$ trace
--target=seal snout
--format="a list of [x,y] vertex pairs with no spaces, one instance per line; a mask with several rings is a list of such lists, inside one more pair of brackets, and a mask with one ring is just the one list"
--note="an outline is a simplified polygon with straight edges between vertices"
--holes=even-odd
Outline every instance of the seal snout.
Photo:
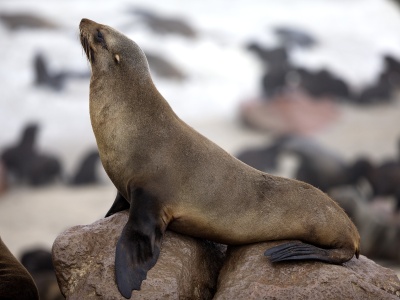
[[80,38],[81,44],[86,55],[90,63],[94,62],[94,52],[91,46],[90,47],[89,37],[82,31],[81,30]]
[[97,24],[97,23],[91,20],[86,18],[82,18],[79,26],[81,30],[86,27],[88,26]]
[[94,25],[97,25],[97,23],[91,20],[84,18],[83,18],[80,23],[79,27],[80,31],[80,38],[81,44],[89,62],[92,63],[94,62],[94,49],[91,47],[90,38],[91,27]]

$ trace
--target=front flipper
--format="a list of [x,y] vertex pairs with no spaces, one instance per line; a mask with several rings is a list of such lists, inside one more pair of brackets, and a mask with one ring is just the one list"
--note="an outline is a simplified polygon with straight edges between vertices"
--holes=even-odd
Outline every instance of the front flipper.
[[162,220],[160,205],[157,199],[142,189],[138,188],[131,191],[131,204],[128,221],[123,230],[116,247],[115,266],[116,281],[119,291],[125,298],[129,299],[133,290],[139,290],[142,282],[146,277],[148,270],[154,266],[158,258],[163,234],[166,228]]
[[124,198],[120,192],[117,192],[117,195],[112,206],[105,216],[106,218],[116,213],[124,210],[129,209],[130,205],[128,201]]

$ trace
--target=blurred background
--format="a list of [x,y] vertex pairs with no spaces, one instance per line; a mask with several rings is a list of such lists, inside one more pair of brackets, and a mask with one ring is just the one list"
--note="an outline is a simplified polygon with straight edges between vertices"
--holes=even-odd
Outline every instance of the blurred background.
[[[363,239],[362,254],[396,270],[400,270],[400,142],[400,5],[395,0],[340,0],[224,1],[154,1],[43,1],[1,0],[0,8],[0,236],[17,258],[35,253],[45,260],[57,235],[68,227],[91,223],[104,216],[114,199],[116,191],[102,169],[90,123],[88,107],[90,68],[79,42],[79,22],[84,17],[113,27],[135,40],[146,53],[155,84],[176,112],[182,119],[233,155],[252,166],[261,170],[306,181],[324,190],[342,205],[358,227]],[[40,273],[37,256],[30,271]],[[55,299],[45,294],[42,298]]]

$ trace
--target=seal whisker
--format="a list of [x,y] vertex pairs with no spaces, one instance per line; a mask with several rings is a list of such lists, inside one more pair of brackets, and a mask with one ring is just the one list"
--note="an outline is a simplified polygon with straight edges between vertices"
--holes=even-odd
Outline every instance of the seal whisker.
[[89,35],[85,32],[82,30],[80,30],[80,40],[82,45],[82,49],[83,49],[89,62],[92,63],[94,62],[94,54],[93,50],[90,46],[89,39]]

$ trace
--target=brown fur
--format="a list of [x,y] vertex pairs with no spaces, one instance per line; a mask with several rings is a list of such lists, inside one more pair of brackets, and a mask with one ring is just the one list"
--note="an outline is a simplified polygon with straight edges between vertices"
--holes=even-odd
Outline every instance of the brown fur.
[[31,276],[25,268],[18,261],[12,254],[0,238],[0,299],[10,299],[32,300],[39,299],[38,291],[34,282]]
[[[138,46],[109,27],[89,21],[85,30],[95,30],[101,28],[110,51],[95,49],[96,60],[103,62],[100,70],[92,65],[92,76],[90,86],[90,115],[102,162],[110,178],[125,198],[129,198],[127,187],[133,182],[151,190],[163,202],[166,220],[171,228],[179,232],[211,239],[230,244],[241,244],[260,241],[283,239],[299,239],[328,247],[349,247],[355,253],[359,247],[359,238],[357,230],[339,206],[325,194],[306,183],[270,175],[247,166],[204,137],[180,120],[157,90],[150,77],[145,56]],[[121,63],[115,64],[112,57],[116,54],[120,55]],[[109,63],[103,72],[104,61]],[[124,47],[124,43],[128,43],[130,47]],[[309,231],[314,233],[311,237]]]
[[[154,85],[150,76],[145,55],[135,43],[110,27],[83,18],[80,26],[82,43],[91,62],[92,72],[90,87],[90,115],[102,162],[108,175],[124,198],[130,200],[130,186],[138,186],[150,192],[161,206],[162,229],[167,226],[175,231],[228,244],[244,244],[271,240],[294,239],[330,249],[337,262],[350,260],[359,250],[359,235],[354,225],[340,207],[324,193],[310,185],[302,182],[270,175],[257,170],[239,161],[179,119]],[[100,30],[102,38],[94,39]],[[118,54],[119,60],[114,59]]]

